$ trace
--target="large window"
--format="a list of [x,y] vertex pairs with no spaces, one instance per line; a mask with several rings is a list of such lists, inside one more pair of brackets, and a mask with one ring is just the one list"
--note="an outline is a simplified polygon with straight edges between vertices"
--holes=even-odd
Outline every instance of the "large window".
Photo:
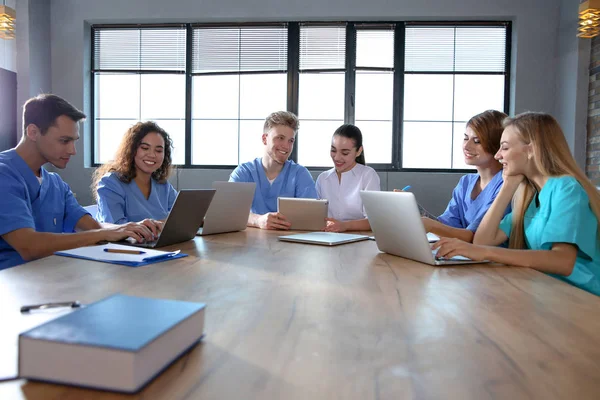
[[94,74],[94,162],[103,163],[112,159],[123,135],[130,126],[141,120],[154,120],[170,134],[175,144],[173,159],[175,163],[181,164],[185,163],[185,100],[186,30],[184,26],[172,28],[134,28],[100,29],[94,30],[93,70]]
[[[504,95],[508,77],[505,73],[506,27],[450,26],[446,27],[410,26],[406,29],[405,52],[404,99],[402,162],[403,168],[465,168],[462,146],[466,122],[474,115],[488,109],[505,110]],[[425,149],[428,157],[423,157]]]
[[298,113],[300,121],[300,132],[297,151],[299,163],[308,167],[328,166],[331,162],[330,154],[331,136],[335,129],[344,123],[345,106],[345,96],[346,28],[345,24],[332,26],[308,25],[300,25],[299,80],[299,90]]
[[254,159],[262,153],[262,143],[261,139],[264,119],[270,112],[287,109],[287,26],[282,25],[258,27],[198,27],[193,29],[192,66],[192,165],[213,165],[230,166]]
[[356,45],[355,106],[355,123],[363,133],[363,143],[366,157],[370,163],[387,164],[392,164],[392,153],[394,93],[394,26],[365,26],[357,26],[356,35]]
[[510,24],[506,22],[437,24],[400,22],[386,23],[297,23],[225,25],[99,26],[92,26],[93,138],[94,164],[111,160],[124,130],[139,120],[154,120],[172,135],[175,147],[174,162],[187,167],[229,168],[262,155],[262,129],[264,118],[273,111],[288,110],[298,114],[300,128],[292,158],[307,167],[332,167],[329,151],[331,136],[336,128],[343,123],[355,123],[362,131],[367,162],[379,170],[419,169],[428,170],[464,169],[461,145],[466,122],[471,116],[490,108],[507,111],[508,101]]

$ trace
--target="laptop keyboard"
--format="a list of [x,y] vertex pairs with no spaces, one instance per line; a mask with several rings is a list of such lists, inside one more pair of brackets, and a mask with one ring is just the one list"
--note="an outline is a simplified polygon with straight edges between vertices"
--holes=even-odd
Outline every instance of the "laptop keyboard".
[[140,243],[136,242],[138,241],[132,238],[128,238],[124,241],[131,245],[139,247],[150,248],[154,247],[156,244],[158,240],[151,241],[147,242],[148,241],[143,241]]
[[450,261],[472,261],[472,260],[466,257],[458,255],[451,258],[438,258],[436,254],[437,254],[438,249],[434,249],[436,250],[432,250],[432,254],[435,260],[439,262]]

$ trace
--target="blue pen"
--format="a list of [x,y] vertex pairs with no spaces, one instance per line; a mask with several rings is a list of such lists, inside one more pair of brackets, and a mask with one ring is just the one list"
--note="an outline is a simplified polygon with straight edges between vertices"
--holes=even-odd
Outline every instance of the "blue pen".
[[411,187],[410,185],[407,186],[405,186],[402,190],[402,191],[406,191],[412,188]]

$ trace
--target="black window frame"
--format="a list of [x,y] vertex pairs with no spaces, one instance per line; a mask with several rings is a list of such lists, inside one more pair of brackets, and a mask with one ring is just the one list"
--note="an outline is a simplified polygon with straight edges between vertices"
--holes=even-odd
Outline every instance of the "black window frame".
[[[346,48],[344,110],[345,123],[354,123],[354,102],[356,75],[356,38],[357,26],[362,29],[380,26],[394,26],[394,75],[392,137],[392,162],[388,164],[369,163],[376,171],[384,172],[470,173],[473,169],[431,168],[402,168],[402,155],[404,92],[405,40],[405,31],[407,27],[422,26],[491,26],[506,27],[505,66],[503,73],[486,73],[504,76],[504,112],[508,114],[510,107],[510,85],[511,69],[512,21],[287,21],[271,22],[217,23],[120,24],[91,24],[91,59],[90,78],[91,107],[89,115],[91,123],[90,146],[92,157],[92,166],[97,167],[102,164],[96,162],[96,145],[95,140],[96,118],[95,113],[96,105],[95,73],[123,71],[95,69],[95,33],[97,29],[133,29],[186,27],[186,60],[185,73],[186,77],[185,122],[185,164],[176,166],[180,169],[233,169],[238,165],[219,165],[191,164],[192,154],[192,77],[197,74],[192,73],[192,40],[194,28],[211,26],[216,27],[273,26],[288,25],[287,99],[287,110],[298,114],[300,59],[300,26],[315,26],[346,25]],[[127,73],[141,74],[150,73],[182,74],[167,70],[147,71],[128,71]],[[301,130],[289,159],[297,161],[298,140],[302,140]],[[309,167],[311,171],[317,172],[327,170],[331,167]],[[436,74],[440,71],[431,71]]]

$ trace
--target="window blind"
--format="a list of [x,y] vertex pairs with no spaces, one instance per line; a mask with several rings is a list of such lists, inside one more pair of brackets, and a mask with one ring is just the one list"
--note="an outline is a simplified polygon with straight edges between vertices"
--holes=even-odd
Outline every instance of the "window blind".
[[193,34],[192,57],[192,72],[197,74],[208,73],[249,72],[283,72],[287,70],[288,48],[288,30],[286,24],[274,26],[240,27],[206,27],[194,28]]
[[98,28],[94,29],[94,72],[105,70],[140,71],[149,70],[172,71],[184,72],[186,61],[186,31],[184,26],[173,28],[133,28],[129,29]]
[[390,26],[385,29],[363,29],[357,28],[356,35],[357,37],[356,42],[356,67],[380,68],[394,69],[394,33],[393,26]]
[[300,71],[315,70],[340,69],[345,69],[346,41],[346,25],[326,26],[320,26],[300,25]]
[[405,53],[405,71],[410,72],[491,72],[501,73],[505,72],[506,48],[506,39],[507,31],[505,26],[408,26],[406,30]]

